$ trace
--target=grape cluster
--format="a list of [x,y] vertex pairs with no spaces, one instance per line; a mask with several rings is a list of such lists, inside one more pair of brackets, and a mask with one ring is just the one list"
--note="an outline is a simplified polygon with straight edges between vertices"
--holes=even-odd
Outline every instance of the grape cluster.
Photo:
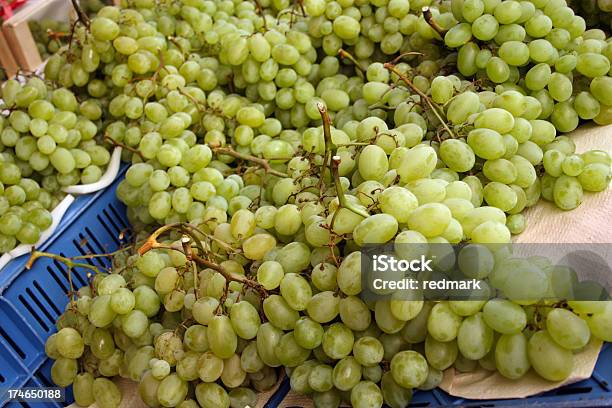
[[[277,383],[278,373],[272,366],[264,364],[259,355],[275,354],[274,343],[266,342],[264,331],[267,326],[271,336],[279,331],[268,324],[261,325],[259,314],[254,304],[261,306],[259,299],[242,284],[231,282],[229,291],[225,291],[224,277],[211,269],[198,269],[179,252],[153,250],[141,256],[120,254],[114,259],[114,274],[96,274],[91,285],[80,289],[76,298],[58,321],[58,332],[47,339],[45,350],[54,361],[51,371],[52,380],[59,386],[66,387],[72,384],[76,403],[81,406],[89,406],[95,402],[102,408],[117,407],[122,399],[121,392],[109,378],[119,375],[139,382],[139,396],[148,406],[212,407],[256,405],[258,391],[268,390]],[[219,266],[233,271],[227,276],[234,276],[242,266],[236,261],[226,260]],[[207,295],[195,297],[200,292]]]
[[41,79],[33,77],[23,84],[14,79],[6,81],[1,89],[4,105],[9,108],[9,113],[0,116],[0,144],[2,148],[0,166],[1,193],[0,198],[0,253],[8,252],[18,243],[33,244],[37,242],[41,233],[51,225],[52,219],[50,212],[62,198],[61,187],[96,182],[101,176],[106,165],[110,159],[108,148],[101,143],[98,130],[103,112],[101,104],[92,98],[79,103],[75,94],[69,89],[49,86]]
[[[138,252],[120,251],[110,273],[96,273],[90,286],[76,292],[46,348],[54,359],[53,380],[60,386],[74,385],[77,404],[116,408],[122,396],[106,378],[121,375],[139,382],[140,396],[148,406],[253,407],[257,392],[272,387],[284,367],[295,391],[312,396],[316,406],[334,407],[345,401],[357,407],[406,406],[415,390],[436,388],[446,368],[496,370],[510,379],[520,378],[532,367],[543,378],[557,382],[571,375],[575,354],[594,338],[610,341],[612,310],[609,302],[565,302],[578,280],[574,271],[553,266],[547,259],[515,257],[506,245],[527,227],[524,211],[543,198],[568,211],[580,205],[585,191],[605,191],[612,177],[611,159],[605,151],[577,152],[571,137],[559,134],[576,128],[580,119],[610,124],[608,43],[602,31],[586,29],[563,0],[504,1],[494,0],[433,1],[423,0],[261,1],[203,0],[164,1],[134,0],[117,7],[102,7],[90,21],[79,21],[72,46],[51,56],[44,70],[47,79],[80,98],[74,109],[113,143],[122,145],[131,164],[117,190],[136,233]],[[467,276],[490,281],[481,301],[433,301],[426,297],[370,301],[364,297],[360,249],[369,244],[391,244],[406,260],[421,254],[436,255],[436,273],[446,274],[456,266]],[[451,244],[469,244],[456,253]],[[422,252],[401,252],[407,246]]]
[[[151,235],[139,234],[139,252],[119,251],[114,257],[112,273],[97,272],[89,285],[78,290],[57,323],[58,331],[47,340],[45,351],[54,361],[51,372],[53,381],[64,388],[72,384],[77,405],[88,406],[95,402],[102,408],[118,407],[122,394],[109,378],[119,375],[139,382],[138,393],[147,406],[224,407],[256,406],[258,392],[272,388],[278,379],[277,366],[286,369],[293,391],[312,396],[316,407],[338,407],[343,400],[355,407],[407,406],[414,390],[429,390],[438,386],[447,367],[470,373],[478,368],[497,372],[510,379],[519,379],[531,369],[549,381],[563,381],[573,372],[575,353],[587,346],[592,338],[611,341],[612,303],[597,301],[557,301],[579,287],[576,274],[570,268],[555,266],[545,257],[521,258],[505,246],[469,244],[456,253],[437,249],[439,270],[450,270],[455,265],[468,277],[488,280],[491,289],[501,290],[508,298],[483,296],[477,300],[430,301],[421,296],[362,301],[361,253],[348,246],[332,255],[302,238],[285,244],[264,228],[274,222],[277,229],[285,227],[278,218],[284,210],[271,207],[256,214],[242,208],[223,224],[211,219],[200,224],[176,224],[162,227]],[[395,244],[420,243],[409,248],[427,252],[427,239],[417,231],[404,231],[395,237]],[[362,223],[354,230],[370,228],[369,238],[377,234],[378,229]],[[215,226],[212,236],[203,230]],[[368,219],[383,222],[382,218],[373,216]],[[523,298],[548,300],[509,300]]]
[[[578,126],[580,119],[593,120],[598,123],[607,123],[608,108],[612,102],[606,96],[610,89],[610,55],[605,33],[598,29],[585,30],[585,21],[561,0],[524,2],[510,1],[457,0],[452,2],[453,14],[460,22],[444,34],[444,41],[447,46],[459,49],[457,64],[460,72],[466,76],[484,77],[506,89],[514,89],[537,98],[543,106],[538,118],[550,120],[560,132],[569,132]],[[479,47],[477,41],[486,43],[487,47]]]

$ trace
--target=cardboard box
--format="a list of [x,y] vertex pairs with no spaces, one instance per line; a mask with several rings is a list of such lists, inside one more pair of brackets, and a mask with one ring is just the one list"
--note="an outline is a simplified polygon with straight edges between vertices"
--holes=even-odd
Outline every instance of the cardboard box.
[[11,78],[16,74],[19,68],[11,50],[4,36],[0,30],[0,67],[4,69],[6,73],[7,77]]

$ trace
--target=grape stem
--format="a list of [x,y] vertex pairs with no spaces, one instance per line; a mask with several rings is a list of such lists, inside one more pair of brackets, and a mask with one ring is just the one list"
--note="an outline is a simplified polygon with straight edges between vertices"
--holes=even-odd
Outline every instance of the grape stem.
[[200,256],[189,249],[189,253],[184,249],[186,245],[190,247],[191,238],[182,237],[181,241],[181,245],[183,249],[165,246],[158,243],[156,238],[163,233],[169,230],[177,227],[177,225],[184,226],[184,224],[179,223],[177,224],[171,224],[160,227],[150,236],[142,247],[137,251],[141,256],[150,250],[163,247],[163,248],[175,250],[184,253],[192,261],[200,265],[218,272],[225,277],[226,280],[238,282],[246,285],[258,291],[263,298],[267,297],[267,292],[259,283],[252,280],[243,275],[236,274],[228,271],[222,266],[216,263],[206,259]]
[[324,140],[324,154],[323,161],[321,167],[321,172],[319,176],[319,183],[320,195],[322,196],[325,185],[324,180],[325,175],[327,170],[328,163],[331,158],[332,137],[331,139],[331,120],[328,113],[327,108],[323,103],[318,102],[317,107],[321,116],[322,120]]
[[365,70],[353,55],[347,51],[341,48],[338,51],[338,55],[343,59],[345,58],[352,62],[355,66],[357,69],[357,73],[363,80],[363,75],[366,71]]
[[431,100],[428,96],[417,87],[403,74],[396,68],[394,64],[390,63],[385,63],[384,66],[387,69],[398,76],[404,83],[416,93],[425,101],[451,138],[456,138],[453,132],[446,123],[442,115],[439,110],[440,108],[435,104]]
[[146,159],[140,151],[130,146],[128,146],[123,143],[119,142],[107,135],[105,135],[103,139],[109,142],[110,143],[114,146],[119,146],[133,153],[138,155],[143,161],[146,161]]
[[254,156],[247,154],[241,153],[237,151],[230,147],[213,147],[212,149],[214,153],[221,154],[225,154],[243,160],[252,162],[257,164],[264,169],[266,173],[279,177],[285,178],[289,177],[287,174],[276,170],[272,168],[267,160]]
[[264,9],[259,1],[260,0],[253,0],[255,4],[256,8],[256,12],[260,15],[263,21],[263,23],[262,28],[265,30],[263,31],[268,31],[266,20],[264,12]]
[[447,32],[449,30],[447,30],[443,28],[433,19],[433,15],[429,7],[425,6],[422,10],[425,21],[431,26],[431,28],[443,38]]
[[424,54],[419,52],[413,51],[409,51],[411,52],[406,52],[399,55],[391,61],[389,61],[393,64],[397,64],[403,57],[410,56],[423,56]]
[[[237,252],[237,250],[225,242],[202,231],[193,225],[186,223],[181,223],[179,222],[165,225],[159,228],[152,233],[138,250],[139,255],[142,255],[152,249],[159,248],[161,244],[156,240],[159,236],[168,231],[177,229],[190,237],[194,242],[198,243],[197,237],[194,236],[193,232],[200,234],[209,239],[219,244],[226,252]],[[203,247],[201,247],[202,252],[205,252]]]
[[26,264],[26,269],[30,270],[35,262],[38,258],[45,257],[61,262],[66,265],[67,269],[67,274],[70,291],[68,295],[73,302],[75,299],[75,293],[72,277],[72,270],[74,267],[78,267],[91,270],[97,274],[102,272],[95,266],[87,263],[82,263],[74,262],[74,259],[69,258],[54,254],[40,251],[33,250]]
[[81,263],[75,262],[73,258],[69,258],[54,254],[40,251],[33,250],[25,266],[29,271],[36,260],[43,257],[50,258],[57,261],[61,262],[70,268],[78,267],[91,270],[97,273],[102,273],[97,266],[91,265],[87,263]]
[[84,25],[89,29],[90,25],[90,21],[88,16],[87,15],[82,9],[79,4],[77,0],[71,0],[72,5],[74,8],[77,14],[78,21],[82,23]]
[[356,214],[361,216],[365,218],[370,217],[368,213],[354,206],[346,200],[346,197],[342,188],[339,172],[339,167],[341,160],[340,156],[333,156],[331,162],[331,169],[338,199],[339,203],[339,208],[335,211],[335,215],[339,210],[341,208],[345,208],[351,211]]

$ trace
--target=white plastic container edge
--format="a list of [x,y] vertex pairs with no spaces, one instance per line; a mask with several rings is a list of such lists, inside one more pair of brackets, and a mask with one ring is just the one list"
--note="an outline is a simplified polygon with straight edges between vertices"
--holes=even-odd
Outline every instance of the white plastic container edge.
[[55,231],[60,223],[63,216],[75,199],[75,196],[69,194],[53,209],[51,213],[53,221],[51,226],[42,233],[37,243],[33,245],[27,244],[20,244],[12,250],[6,253],[0,257],[0,271],[12,260],[31,251],[33,247],[38,247],[44,243]]
[[64,193],[80,195],[95,192],[107,187],[114,182],[120,169],[122,148],[120,147],[115,147],[112,154],[106,170],[105,172],[97,182],[89,184],[68,186],[61,189]]
[[54,233],[61,221],[65,213],[70,206],[76,199],[75,195],[80,195],[89,194],[98,191],[107,187],[114,182],[120,170],[122,147],[115,147],[112,154],[105,172],[97,182],[89,184],[68,186],[63,188],[62,191],[68,194],[51,212],[53,221],[51,226],[42,233],[37,243],[33,245],[27,244],[20,244],[12,250],[4,254],[0,258],[0,272],[12,260],[30,252],[33,248],[39,247]]

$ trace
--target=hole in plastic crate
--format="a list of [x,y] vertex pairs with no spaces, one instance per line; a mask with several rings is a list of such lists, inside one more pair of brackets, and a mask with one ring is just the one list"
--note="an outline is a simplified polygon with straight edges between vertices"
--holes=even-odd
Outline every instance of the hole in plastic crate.
[[67,288],[65,287],[63,282],[59,277],[56,272],[51,266],[47,266],[47,271],[51,277],[55,280],[58,285],[59,286],[65,290],[63,291],[67,291]]
[[38,373],[36,377],[39,381],[40,383],[46,387],[55,387],[55,386],[49,378],[47,378],[44,372],[40,372],[42,373]]
[[41,319],[39,315],[32,307],[29,302],[25,299],[23,295],[19,295],[19,299],[22,304],[30,313],[39,324],[44,330],[46,333],[49,329],[49,325],[46,322]]
[[[60,279],[60,285],[63,290],[63,292],[68,292],[68,288],[67,284],[68,280],[67,270],[65,268],[64,264],[61,263],[56,260],[53,260],[53,264],[55,265],[57,273],[58,271],[61,278]],[[65,256],[64,253],[60,253],[60,256]]]
[[116,220],[122,225],[121,229],[125,229],[130,227],[129,226],[124,220],[125,216],[125,210],[119,211],[112,203],[108,205],[114,215]]
[[[81,241],[82,246],[85,246],[88,250],[87,255],[96,254],[105,252],[103,248],[95,239],[91,233],[85,229],[88,233],[89,237],[84,236],[83,234],[79,233],[79,237],[82,238]],[[99,265],[97,266],[105,267],[105,264],[101,260],[101,258],[88,258],[87,261],[92,265],[96,263]],[[99,248],[97,250],[91,243],[92,241],[97,244]]]
[[567,388],[562,388],[556,391],[555,394],[557,395],[561,395],[582,394],[589,393],[592,391],[592,387],[571,387]]
[[117,215],[117,212],[111,207],[113,206],[109,206],[108,209],[104,209],[103,212],[108,222],[111,224],[113,232],[112,233],[113,236],[118,239],[119,234],[122,229],[121,225],[119,224],[118,223],[120,219]]
[[75,279],[77,282],[75,288],[76,289],[86,285],[87,283],[86,273],[77,273],[73,269],[73,275],[72,273],[73,279],[73,283]]
[[[116,232],[111,230],[106,222],[102,217],[102,216],[98,215],[97,218],[100,223],[102,226],[107,232],[113,241],[116,245],[120,245],[120,242],[118,238],[119,233]],[[109,218],[107,213],[105,209],[103,212],[105,216]]]
[[[63,278],[60,281],[60,285],[62,288],[64,293],[69,293],[69,287],[65,285],[67,285],[69,281],[68,272],[64,265],[54,260],[54,263],[58,269]],[[85,280],[79,274],[76,269],[72,269],[72,276],[77,278],[83,286],[85,284]],[[60,252],[60,256],[66,257],[66,255],[62,252]]]
[[[82,234],[79,234],[78,239],[73,239],[72,241],[73,245],[77,250],[80,254],[81,256],[90,255],[90,252],[86,251],[83,249],[83,245],[85,238]],[[92,264],[91,258],[87,258],[83,260],[87,262],[90,264]]]
[[30,288],[26,288],[26,292],[30,297],[31,300],[37,305],[40,310],[47,318],[49,322],[53,322],[55,320],[55,316],[52,316],[49,312],[44,306],[38,299]]
[[[14,340],[11,336],[8,335],[4,329],[0,325],[0,335],[12,348],[19,356],[21,359],[25,359],[26,355],[16,342]],[[0,381],[4,383],[5,379],[0,373]]]
[[[72,240],[73,245],[80,254],[82,256],[86,256],[91,255],[95,253],[101,253],[99,252],[93,252],[90,250],[85,251],[83,248],[87,239],[83,234],[79,233],[78,239]],[[81,262],[85,262],[92,266],[97,267],[96,262],[100,263],[100,261],[93,257],[87,257],[79,261]],[[106,267],[102,262],[101,267]]]
[[58,308],[55,303],[50,299],[48,295],[45,291],[40,285],[37,281],[33,281],[33,284],[50,306],[57,315],[61,314],[60,310]]
[[[104,253],[108,252],[108,244],[106,245],[101,244],[100,242],[96,237],[94,233],[87,227],[84,228],[86,232],[94,243],[98,246],[97,250],[93,253],[101,254],[99,253]],[[107,267],[108,265],[107,258],[103,257],[99,257],[95,258],[99,264],[103,267]]]

